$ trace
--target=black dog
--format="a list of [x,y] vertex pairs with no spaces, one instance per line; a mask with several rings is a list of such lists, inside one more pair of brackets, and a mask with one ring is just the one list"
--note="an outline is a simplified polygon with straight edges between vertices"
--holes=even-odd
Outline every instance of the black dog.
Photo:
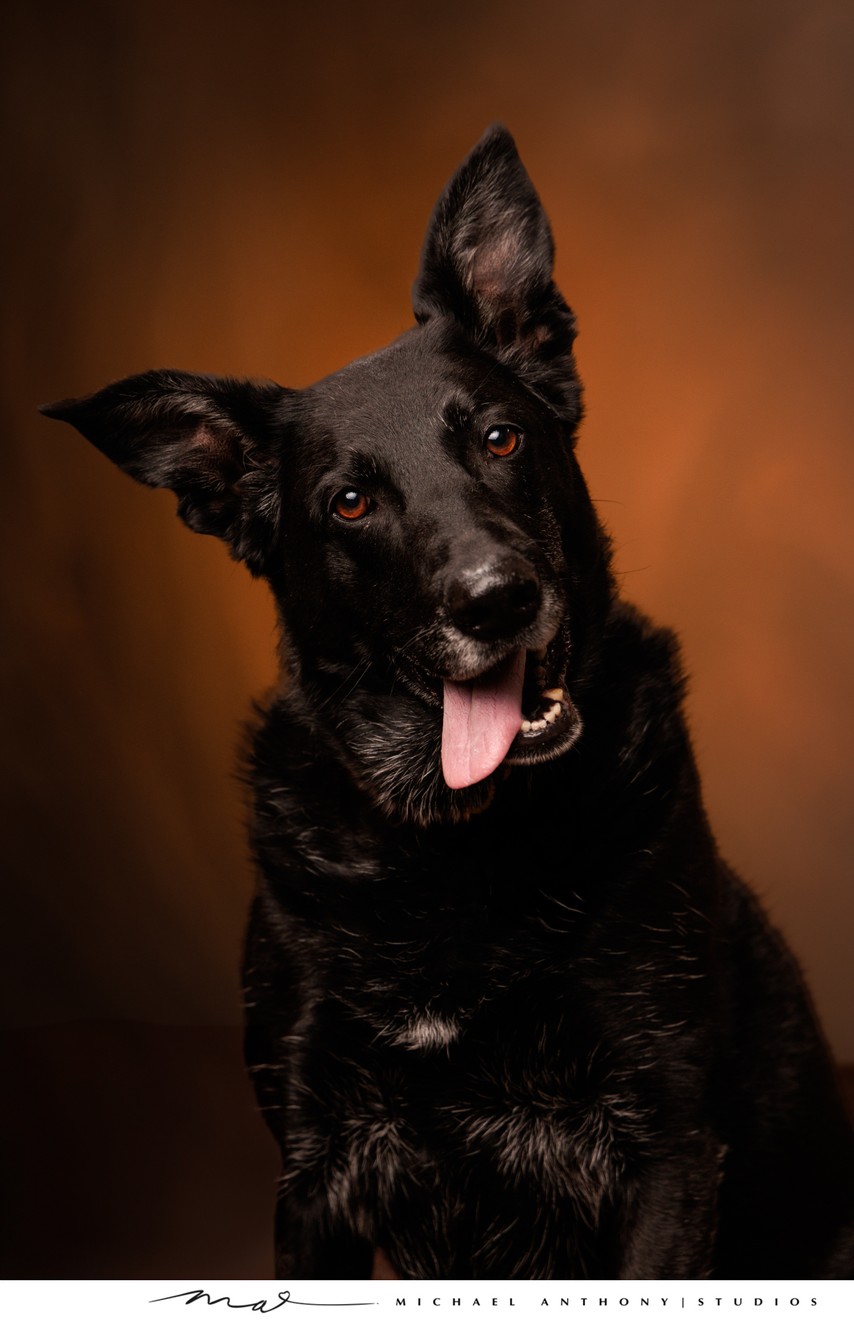
[[508,134],[495,128],[480,142],[443,194],[429,228],[414,296],[417,328],[305,391],[165,371],[147,373],[44,411],[69,421],[142,483],[173,488],[189,527],[217,535],[272,588],[282,616],[284,681],[253,737],[254,843],[260,874],[245,963],[249,1058],[260,1100],[284,1158],[277,1222],[278,1270],[283,1277],[367,1277],[376,1254],[403,1278],[843,1277],[854,1271],[854,1143],[797,965],[747,889],[717,856],[680,707],[683,689],[675,639],[617,599],[606,537],[597,521],[573,452],[581,410],[572,314],[553,283],[550,226]]

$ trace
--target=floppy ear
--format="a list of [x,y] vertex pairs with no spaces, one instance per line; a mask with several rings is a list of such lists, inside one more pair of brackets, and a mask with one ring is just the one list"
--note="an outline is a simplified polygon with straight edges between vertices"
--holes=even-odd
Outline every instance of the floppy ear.
[[124,379],[92,395],[42,406],[41,413],[70,423],[123,470],[147,486],[170,488],[178,495],[178,513],[194,531],[221,536],[235,558],[244,560],[253,573],[260,574],[277,535],[279,512],[279,439],[287,390],[272,383],[243,381],[170,371],[153,371]]
[[498,124],[490,128],[452,178],[438,202],[428,227],[412,298],[416,317],[421,324],[436,316],[453,316],[478,343],[501,358],[542,391],[562,411],[578,412],[579,386],[571,356],[576,324],[572,313],[552,280],[554,248],[548,219],[508,131]]

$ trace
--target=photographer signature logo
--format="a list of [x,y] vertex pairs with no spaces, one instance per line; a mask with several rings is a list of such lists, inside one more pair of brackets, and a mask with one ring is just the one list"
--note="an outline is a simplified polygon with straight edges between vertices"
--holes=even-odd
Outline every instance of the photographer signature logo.
[[336,1301],[310,1301],[293,1299],[289,1290],[278,1291],[274,1300],[262,1299],[245,1302],[234,1302],[228,1294],[214,1298],[207,1292],[201,1288],[152,1299],[149,1303],[183,1300],[185,1305],[202,1302],[210,1306],[223,1305],[231,1309],[244,1309],[261,1314],[270,1313],[287,1305],[317,1307],[348,1307],[371,1306],[376,1304],[375,1300],[346,1302]]

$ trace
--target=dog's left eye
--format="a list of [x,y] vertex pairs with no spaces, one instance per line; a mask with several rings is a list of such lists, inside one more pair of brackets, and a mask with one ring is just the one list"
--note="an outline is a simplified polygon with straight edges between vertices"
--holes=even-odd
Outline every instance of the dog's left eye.
[[490,454],[499,458],[507,458],[520,448],[522,443],[522,433],[510,425],[500,425],[489,429],[484,438],[484,446]]
[[332,511],[337,517],[349,521],[355,521],[364,517],[374,509],[374,502],[363,493],[350,489],[342,489],[334,498],[332,504]]

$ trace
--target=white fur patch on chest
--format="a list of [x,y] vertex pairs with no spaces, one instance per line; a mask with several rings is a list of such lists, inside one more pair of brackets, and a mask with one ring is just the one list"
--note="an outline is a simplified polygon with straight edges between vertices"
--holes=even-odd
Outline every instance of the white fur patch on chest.
[[393,1045],[412,1050],[435,1050],[445,1048],[458,1039],[461,1030],[458,1022],[454,1016],[443,1016],[431,1011],[411,1012],[403,1026],[392,1029],[389,1035],[389,1040]]

